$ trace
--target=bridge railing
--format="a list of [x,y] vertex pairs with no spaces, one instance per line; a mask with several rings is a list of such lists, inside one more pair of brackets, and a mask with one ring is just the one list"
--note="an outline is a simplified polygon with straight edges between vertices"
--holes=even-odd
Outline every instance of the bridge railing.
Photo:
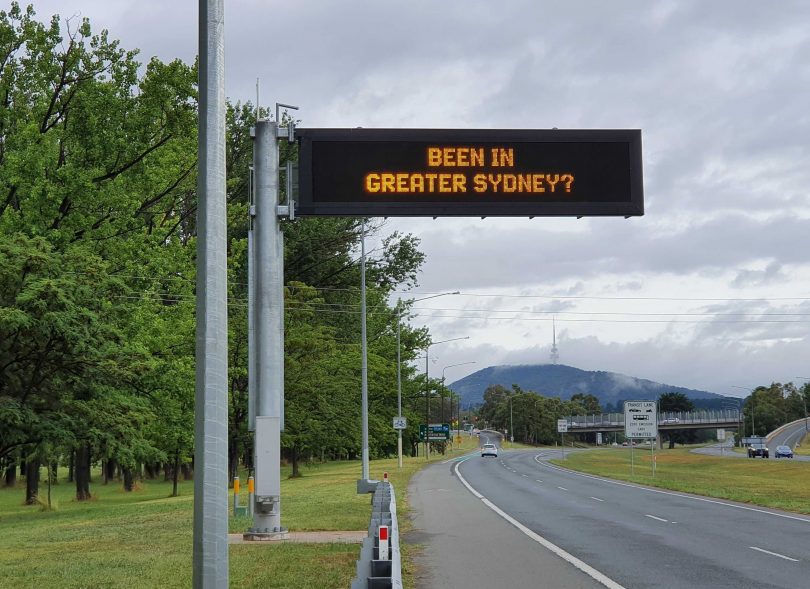
[[[688,412],[658,412],[658,425],[673,425],[682,424],[687,425],[725,423],[735,423],[740,421],[741,415],[737,409],[721,409],[719,410],[699,410]],[[584,428],[590,428],[602,426],[611,427],[624,426],[624,413],[608,413],[579,416],[571,416],[567,417],[569,429]]]

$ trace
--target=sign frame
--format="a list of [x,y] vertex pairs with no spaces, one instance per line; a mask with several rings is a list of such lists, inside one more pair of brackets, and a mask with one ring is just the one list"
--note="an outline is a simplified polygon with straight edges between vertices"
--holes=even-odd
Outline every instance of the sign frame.
[[403,430],[407,429],[407,418],[400,416],[396,416],[398,417],[393,417],[392,421],[393,429],[398,430]]
[[657,409],[657,401],[624,401],[624,407],[625,429],[625,437],[629,439],[644,439],[657,438],[658,434]]
[[560,433],[567,433],[568,431],[568,423],[567,419],[558,419],[557,422],[557,432]]
[[[300,145],[299,158],[299,193],[295,205],[295,216],[375,216],[379,217],[402,216],[416,217],[463,216],[529,216],[640,216],[644,214],[641,133],[639,129],[609,130],[508,129],[504,130],[442,129],[395,129],[297,128],[295,132]],[[483,145],[521,146],[528,144],[563,146],[572,153],[578,153],[575,144],[581,144],[577,165],[582,167],[595,158],[596,146],[606,144],[626,144],[626,154],[623,147],[616,147],[623,163],[625,154],[627,169],[616,171],[626,183],[622,199],[550,200],[546,195],[510,200],[505,197],[450,196],[445,198],[420,196],[409,201],[403,194],[374,202],[362,193],[362,172],[387,171],[365,167],[359,162],[356,170],[350,170],[356,160],[347,160],[345,165],[336,165],[331,174],[326,174],[319,168],[321,161],[331,159],[313,152],[331,149],[335,157],[348,157],[341,153],[360,144],[375,143],[379,146],[395,144],[401,147],[413,144],[413,150],[429,145],[446,146]],[[323,198],[315,192],[324,189],[314,186],[336,176],[356,187],[356,196],[341,197],[340,202]],[[392,149],[392,161],[386,160],[390,172],[420,171],[396,161],[397,149]],[[343,178],[343,174],[360,174],[350,182]],[[600,185],[602,190],[611,185],[606,182]],[[333,147],[315,147],[333,143]],[[413,153],[407,163],[412,164]]]
[[[450,429],[450,425],[447,423],[432,423],[426,426],[423,422],[419,426],[419,438],[421,442],[442,442],[451,440]],[[427,436],[427,440],[425,440],[426,434]]]

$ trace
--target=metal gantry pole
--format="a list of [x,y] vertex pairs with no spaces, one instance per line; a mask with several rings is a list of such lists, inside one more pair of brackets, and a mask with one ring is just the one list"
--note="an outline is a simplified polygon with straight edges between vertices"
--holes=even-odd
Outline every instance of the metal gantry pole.
[[283,389],[284,385],[283,354],[284,318],[283,307],[283,239],[278,216],[279,194],[279,175],[278,124],[270,121],[256,121],[254,142],[254,177],[255,199],[254,242],[255,269],[253,275],[255,284],[254,337],[256,348],[254,468],[255,472],[255,487],[253,528],[244,536],[249,539],[259,539],[285,537],[286,531],[281,525],[280,486],[280,435],[283,425]]
[[227,350],[228,340],[227,317],[227,238],[225,138],[224,45],[224,0],[199,0],[199,78],[197,256],[195,425],[195,469],[193,535],[193,567],[192,582],[195,589],[226,589],[229,584],[228,539],[228,408],[227,404],[228,382]]
[[[397,399],[398,405],[397,416],[402,417],[402,405],[401,400],[402,396],[401,375],[401,351],[400,346],[401,316],[401,300],[398,300],[397,305]],[[402,435],[402,429],[397,429],[398,437],[398,466],[401,470],[403,466]]]
[[361,247],[361,334],[362,344],[361,377],[362,415],[362,473],[363,489],[358,485],[358,493],[373,492],[373,489],[364,488],[369,480],[369,458],[368,425],[368,388],[367,365],[367,339],[366,316],[366,283],[365,218],[362,222]]

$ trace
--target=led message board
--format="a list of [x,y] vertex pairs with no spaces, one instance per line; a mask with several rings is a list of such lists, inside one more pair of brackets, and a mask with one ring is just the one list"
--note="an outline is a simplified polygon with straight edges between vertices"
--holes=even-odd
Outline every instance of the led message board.
[[643,189],[641,155],[641,135],[639,130],[444,130],[418,129],[299,129],[295,136],[300,140],[299,187],[296,215],[404,216],[643,216]]

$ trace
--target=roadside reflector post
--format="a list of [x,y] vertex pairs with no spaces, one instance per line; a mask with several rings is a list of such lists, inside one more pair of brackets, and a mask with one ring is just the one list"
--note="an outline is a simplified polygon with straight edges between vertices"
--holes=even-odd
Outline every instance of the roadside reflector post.
[[380,525],[378,529],[379,548],[378,553],[378,560],[390,560],[389,551],[389,527],[386,525]]
[[238,513],[239,503],[240,483],[240,480],[238,476],[234,477],[233,484],[233,513],[235,517]]
[[388,483],[388,474],[389,473],[385,472],[383,474],[383,481],[384,483]]
[[253,518],[254,512],[254,477],[250,476],[248,479],[248,508],[249,516]]

